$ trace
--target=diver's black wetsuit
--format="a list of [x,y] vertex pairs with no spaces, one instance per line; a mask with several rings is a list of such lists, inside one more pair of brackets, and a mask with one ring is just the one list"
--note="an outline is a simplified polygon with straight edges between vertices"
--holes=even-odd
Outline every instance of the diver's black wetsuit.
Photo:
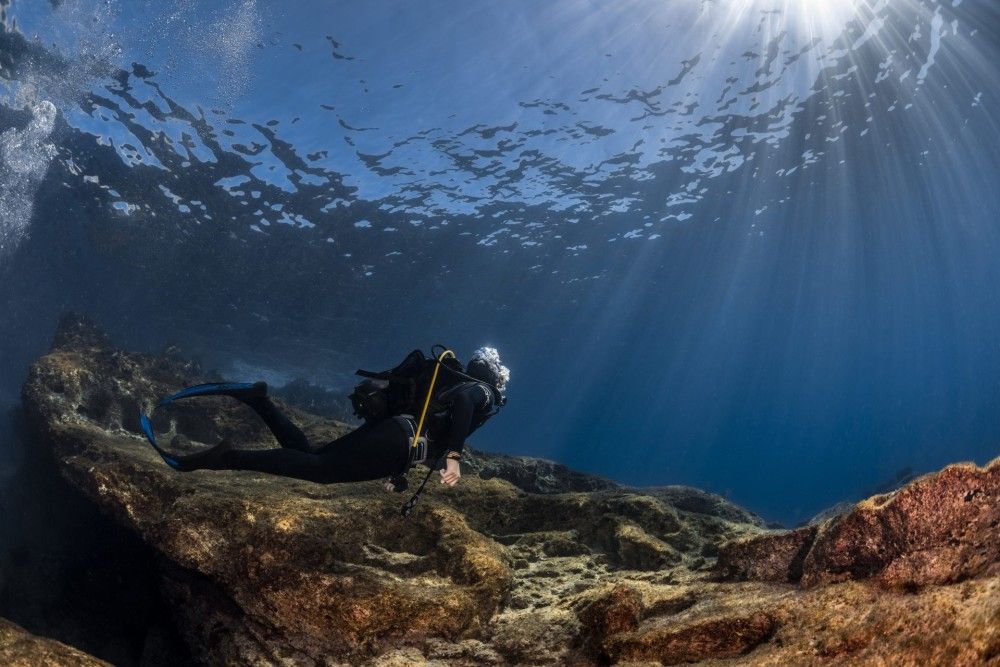
[[[221,449],[178,458],[185,469],[251,470],[322,483],[361,481],[395,476],[405,472],[409,464],[410,451],[409,440],[413,427],[401,418],[389,418],[363,426],[316,449],[312,448],[303,432],[265,396],[241,399],[261,417],[281,445],[280,449],[258,450]],[[495,395],[484,383],[466,382],[444,392],[438,399],[444,409],[430,416],[427,434],[430,441],[426,463],[431,466],[447,451],[461,452],[466,438],[493,412]]]

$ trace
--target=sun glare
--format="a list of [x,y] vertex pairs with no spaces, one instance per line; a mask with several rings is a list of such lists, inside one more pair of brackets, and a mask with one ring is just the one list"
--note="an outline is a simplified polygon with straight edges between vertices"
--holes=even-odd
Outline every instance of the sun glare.
[[790,33],[792,37],[809,39],[818,38],[824,41],[832,41],[839,36],[852,18],[876,11],[887,3],[886,0],[871,2],[864,0],[723,0],[719,5],[728,12],[747,20],[760,21],[762,26],[766,23],[772,28],[777,27]]

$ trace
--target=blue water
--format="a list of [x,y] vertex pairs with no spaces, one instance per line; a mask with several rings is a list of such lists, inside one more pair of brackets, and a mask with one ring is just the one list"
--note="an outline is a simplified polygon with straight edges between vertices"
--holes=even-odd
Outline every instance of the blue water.
[[553,458],[631,484],[689,484],[724,494],[770,518],[793,524],[838,501],[864,496],[901,470],[927,471],[956,460],[986,461],[1000,454],[1000,70],[1000,6],[993,0],[726,0],[346,2],[4,0],[0,46],[0,309],[0,404],[14,405],[29,362],[48,346],[59,312],[87,312],[125,346],[154,350],[172,342],[235,380],[303,378],[339,391],[349,389],[354,368],[390,366],[411,348],[444,341],[464,355],[485,342],[497,345],[512,370],[509,406],[472,440],[479,448]]

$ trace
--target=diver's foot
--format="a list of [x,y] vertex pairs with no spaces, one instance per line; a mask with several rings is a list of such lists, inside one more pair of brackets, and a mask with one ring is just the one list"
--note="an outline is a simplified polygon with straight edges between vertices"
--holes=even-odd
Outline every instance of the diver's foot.
[[407,490],[408,486],[408,478],[404,475],[398,475],[388,479],[385,483],[385,487],[389,492],[401,493]]
[[228,395],[244,402],[251,402],[255,400],[263,399],[268,397],[268,384],[264,381],[259,381],[252,384],[248,387],[243,387],[230,390]]
[[233,449],[233,444],[228,440],[224,439],[214,446],[203,451],[181,456],[172,456],[173,461],[167,461],[174,469],[184,472],[202,469],[218,469],[222,467],[224,455]]

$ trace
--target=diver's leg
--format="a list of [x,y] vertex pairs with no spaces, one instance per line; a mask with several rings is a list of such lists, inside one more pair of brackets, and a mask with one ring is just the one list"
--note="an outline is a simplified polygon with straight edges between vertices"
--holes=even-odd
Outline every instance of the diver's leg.
[[218,470],[244,470],[261,472],[321,483],[331,483],[373,480],[398,475],[405,469],[409,455],[407,438],[402,428],[390,418],[365,429],[361,429],[331,443],[317,453],[288,448],[264,450],[235,450],[226,441],[204,452],[175,457],[175,468],[184,471],[203,469]]
[[238,400],[252,408],[262,419],[272,432],[282,447],[304,451],[310,451],[310,445],[302,431],[289,420],[271,401],[268,396],[268,386],[266,382],[260,381],[253,383],[211,383],[192,386],[164,399],[160,405],[165,405],[180,399],[202,396],[229,396]]
[[324,453],[330,451],[343,451],[347,448],[356,446],[365,447],[364,443],[367,442],[373,427],[382,422],[367,422],[354,429],[336,439],[325,444],[312,451],[315,453]]
[[182,470],[187,471],[202,469],[213,470],[240,470],[261,472],[320,483],[340,481],[330,474],[335,468],[333,461],[317,455],[293,449],[243,450],[228,448],[221,451],[216,447],[209,451],[178,458]]
[[409,444],[408,435],[400,424],[390,417],[378,422],[367,424],[321,447],[316,453],[324,457],[334,457],[337,463],[336,476],[343,481],[369,480],[395,476],[405,472],[409,455]]
[[308,440],[304,434],[268,397],[252,397],[240,399],[257,413],[269,428],[282,448],[297,450],[304,452],[310,452],[311,448]]
[[399,469],[381,467],[375,462],[365,462],[361,460],[343,459],[334,453],[316,454],[285,448],[265,450],[250,450],[228,449],[213,455],[203,456],[198,462],[189,462],[187,457],[181,457],[182,470],[188,471],[197,469],[254,471],[320,483],[330,483],[363,481],[387,477],[398,473]]

